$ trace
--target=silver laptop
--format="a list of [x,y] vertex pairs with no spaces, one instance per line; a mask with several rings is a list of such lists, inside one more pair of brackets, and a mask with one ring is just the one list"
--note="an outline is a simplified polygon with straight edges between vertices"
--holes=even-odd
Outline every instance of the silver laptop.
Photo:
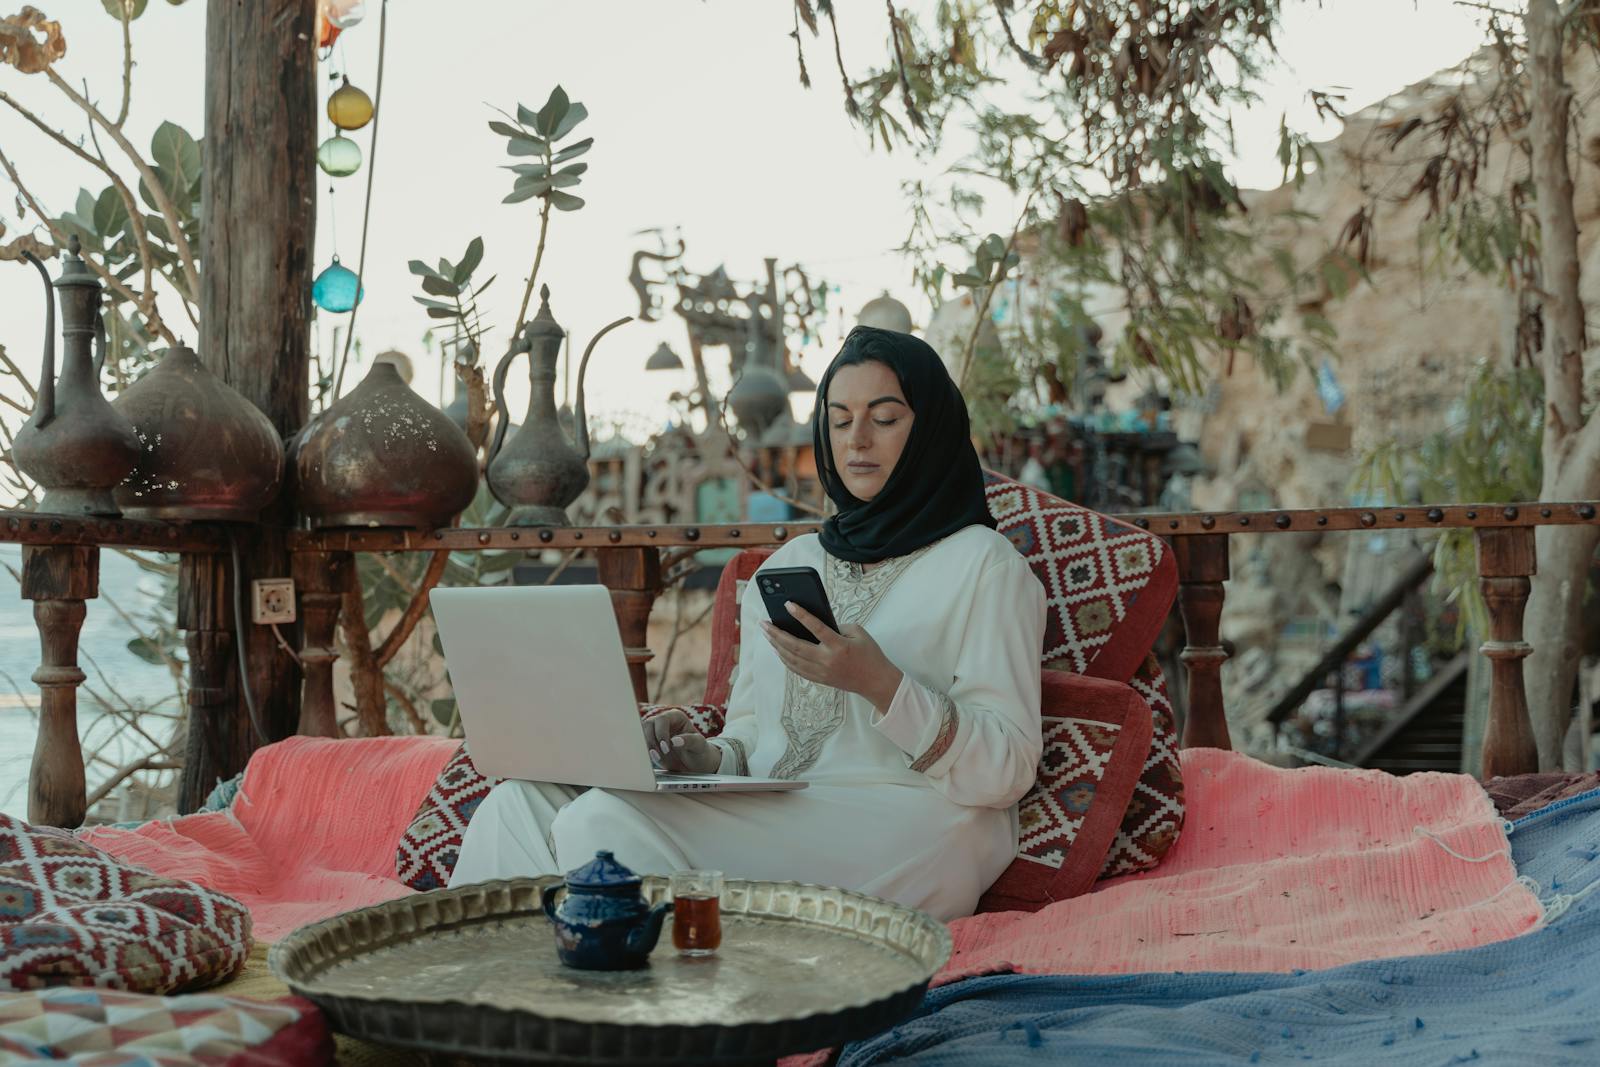
[[543,587],[435,588],[429,596],[473,761],[481,772],[504,778],[639,791],[764,791],[802,789],[806,782],[727,775],[669,773],[652,765],[641,729],[638,710],[609,593],[601,584]]

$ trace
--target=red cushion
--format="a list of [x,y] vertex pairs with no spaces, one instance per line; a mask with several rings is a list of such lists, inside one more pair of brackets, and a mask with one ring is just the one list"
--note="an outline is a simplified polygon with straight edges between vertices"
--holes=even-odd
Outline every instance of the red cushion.
[[396,878],[417,891],[446,887],[456,862],[465,832],[473,814],[499,779],[478,772],[464,744],[445,765],[401,837],[396,851]]
[[1043,749],[1036,783],[1019,804],[1019,855],[982,898],[979,910],[1035,910],[1050,902],[1078,895],[1096,882],[1144,767],[1150,747],[1152,722],[1148,707],[1131,686],[1047,669],[1043,674]]
[[155,993],[202,988],[225,979],[242,967],[252,945],[250,913],[239,901],[192,883],[158,876],[123,863],[93,847],[53,829],[33,828],[20,820],[0,814],[0,989],[27,990],[59,985],[96,986]]

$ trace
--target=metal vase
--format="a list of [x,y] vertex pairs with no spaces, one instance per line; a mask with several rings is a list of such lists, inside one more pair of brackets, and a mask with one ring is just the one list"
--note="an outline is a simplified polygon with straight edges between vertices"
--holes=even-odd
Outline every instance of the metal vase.
[[335,402],[295,437],[295,479],[299,505],[314,527],[405,527],[429,529],[447,525],[474,499],[478,470],[475,454],[463,430],[404,383],[393,363],[377,363],[353,392]]
[[[575,442],[569,442],[561,427],[555,403],[556,365],[565,333],[549,311],[547,286],[541,288],[541,305],[537,315],[528,322],[496,368],[493,387],[499,422],[489,452],[487,479],[490,490],[499,502],[512,509],[506,524],[518,526],[568,526],[566,510],[587,487],[590,477],[587,462],[590,452],[585,413],[584,379],[589,359],[598,341],[609,331],[632,319],[625,316],[599,331],[587,346],[579,366],[573,422]],[[530,358],[530,396],[526,416],[514,434],[509,434],[510,420],[505,395],[505,377],[517,356],[526,353]]]
[[[60,277],[52,284],[60,292],[63,326],[61,374],[57,380],[54,354],[55,301],[49,276],[42,262],[28,251],[23,253],[44,278],[47,308],[46,335],[35,409],[15,437],[13,455],[19,469],[44,491],[37,510],[52,514],[105,517],[121,516],[112,491],[135,466],[141,447],[130,422],[112,407],[100,390],[99,375],[105,352],[104,328],[99,316],[101,285],[81,258],[77,236],[71,237]],[[97,356],[91,358],[91,337],[97,342]]]
[[283,482],[284,445],[271,422],[256,406],[206,368],[192,349],[178,344],[156,366],[118,395],[112,406],[131,421],[142,447],[137,466],[116,490],[116,500],[125,515],[138,518],[254,522],[277,495]]

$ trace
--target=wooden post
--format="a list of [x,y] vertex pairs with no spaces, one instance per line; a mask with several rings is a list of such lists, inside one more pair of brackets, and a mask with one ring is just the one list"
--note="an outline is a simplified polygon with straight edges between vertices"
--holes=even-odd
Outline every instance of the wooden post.
[[595,552],[599,579],[610,591],[637,699],[642,703],[648,700],[645,665],[654,655],[648,647],[647,627],[653,603],[662,588],[659,550],[653,547],[600,549]]
[[77,688],[86,678],[77,661],[78,641],[86,614],[85,601],[98,596],[99,553],[97,548],[71,546],[23,547],[21,597],[33,601],[33,612],[41,643],[41,664],[31,677],[41,690],[40,720],[29,778],[28,818],[31,823],[65,827],[81,826],[86,813],[86,783],[76,715]]
[[1522,662],[1533,650],[1523,639],[1523,615],[1531,587],[1530,576],[1536,572],[1535,536],[1532,527],[1478,529],[1476,545],[1480,587],[1490,615],[1489,636],[1479,649],[1491,661],[1492,681],[1482,763],[1483,778],[1533,772],[1538,769],[1538,756],[1525,693]]
[[[309,348],[317,169],[314,161],[319,125],[316,90],[316,0],[209,0],[206,13],[205,164],[201,209],[200,359],[262,411],[286,440],[307,421],[309,410]],[[299,665],[282,653],[269,627],[252,626],[242,635],[249,671],[248,683],[268,740],[291,735],[299,721]],[[236,531],[245,590],[253,579],[289,577],[291,573],[285,532],[294,525],[294,502],[284,495],[261,516],[261,524]],[[236,774],[256,744],[237,685],[225,744],[198,753],[203,763],[186,767],[186,777],[203,783]],[[198,632],[218,635],[224,626]]]
[[1180,658],[1186,666],[1188,703],[1182,742],[1183,748],[1208,747],[1231,749],[1220,677],[1221,665],[1228,657],[1219,640],[1220,619],[1225,597],[1224,583],[1230,576],[1228,536],[1223,534],[1172,537],[1180,580],[1179,602],[1186,638]]
[[301,552],[293,557],[293,575],[299,595],[299,614],[302,636],[300,654],[303,670],[302,693],[298,734],[314,736],[339,737],[333,681],[333,666],[338,657],[336,634],[349,569],[353,566],[353,554],[346,552]]
[[180,561],[176,626],[184,632],[189,662],[188,731],[183,775],[179,784],[178,811],[184,814],[196,810],[219,781],[237,773],[257,744],[247,708],[238,708],[236,654],[229,561],[221,554],[184,554]]

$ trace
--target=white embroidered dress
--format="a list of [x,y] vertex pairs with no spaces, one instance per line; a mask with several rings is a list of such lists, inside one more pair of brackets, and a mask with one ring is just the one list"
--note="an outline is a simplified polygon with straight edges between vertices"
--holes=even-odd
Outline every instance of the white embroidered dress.
[[886,714],[879,718],[866,698],[809,682],[786,671],[758,626],[765,609],[749,585],[742,601],[740,664],[720,737],[721,772],[805,779],[808,789],[784,793],[663,795],[506,781],[493,790],[471,820],[450,885],[573,869],[606,848],[639,874],[686,868],[720,869],[729,877],[828,883],[913,905],[945,920],[973,913],[979,897],[1017,854],[1017,802],[1032,785],[1041,749],[1039,657],[1045,622],[1045,592],[1018,552],[995,530],[973,525],[925,548],[867,570],[827,555],[814,534],[799,538],[774,553],[764,567],[813,566],[820,572],[838,623],[863,625],[905,677]]

